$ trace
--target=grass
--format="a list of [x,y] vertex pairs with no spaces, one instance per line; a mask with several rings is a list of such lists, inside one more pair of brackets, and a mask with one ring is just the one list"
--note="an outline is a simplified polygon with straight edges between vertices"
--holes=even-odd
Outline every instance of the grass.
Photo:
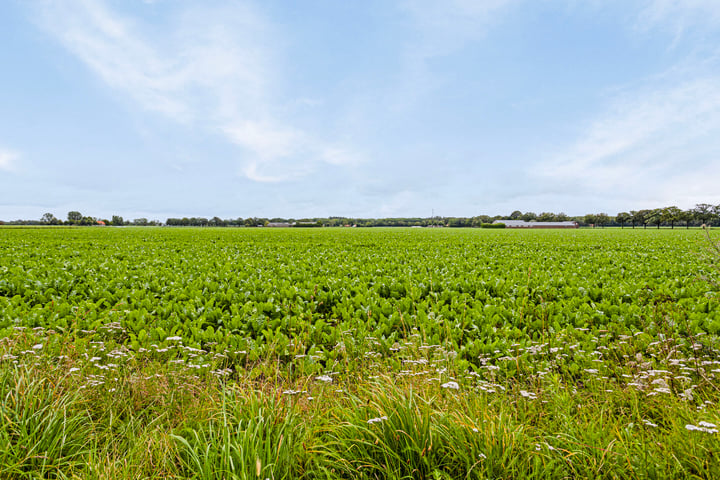
[[44,477],[65,478],[65,473],[82,468],[87,454],[92,448],[92,432],[88,427],[90,419],[86,409],[76,408],[80,401],[76,393],[65,390],[45,377],[36,378],[31,370],[22,367],[2,371],[0,390],[4,394],[0,400],[0,410],[3,420],[0,429],[0,478],[31,478],[37,476]]
[[[534,478],[718,478],[720,474],[720,440],[714,427],[693,431],[687,428],[720,423],[716,407],[720,396],[711,383],[694,387],[691,400],[617,385],[605,380],[589,381],[581,385],[559,374],[519,377],[492,392],[485,384],[459,379],[457,385],[416,376],[383,375],[326,382],[287,384],[280,369],[276,378],[227,380],[211,374],[199,376],[169,372],[165,366],[150,360],[123,367],[119,383],[88,386],[84,372],[66,373],[37,354],[33,365],[4,365],[1,378],[0,477],[9,479],[40,478],[154,478],[240,479],[343,478],[377,479]],[[311,397],[300,392],[310,387]]]

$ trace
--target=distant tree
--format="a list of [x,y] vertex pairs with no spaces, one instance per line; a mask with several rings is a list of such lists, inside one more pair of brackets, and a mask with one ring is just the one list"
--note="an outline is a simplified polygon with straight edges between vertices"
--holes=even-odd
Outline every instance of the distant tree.
[[596,215],[596,221],[595,223],[601,227],[601,228],[610,223],[611,219],[607,213],[600,213]]
[[562,222],[567,221],[569,220],[569,216],[565,213],[564,212],[560,212],[555,216],[554,221]]
[[714,206],[706,203],[696,204],[693,210],[695,217],[699,220],[704,224],[708,224],[710,219],[713,215],[713,210]]
[[683,210],[679,216],[679,218],[678,216],[679,221],[685,221],[686,223],[686,229],[689,229],[689,225],[694,218],[694,213],[692,209],[687,209],[689,210]]
[[137,218],[132,221],[132,224],[136,226],[147,226],[148,224],[148,219],[146,218]]
[[637,211],[631,211],[633,228],[635,228],[635,225],[639,224],[646,228],[647,224],[650,219],[650,210],[645,209]]
[[663,223],[664,215],[664,209],[660,208],[656,208],[658,209],[651,210],[649,221],[649,223],[655,224],[659,230],[662,221]]
[[555,220],[555,214],[550,212],[543,212],[538,215],[537,220],[541,222],[551,222]]
[[480,215],[478,216],[472,217],[471,225],[474,227],[479,227],[484,223],[492,223],[492,218],[487,215]]
[[643,227],[645,230],[647,227],[648,223],[650,223],[653,218],[654,212],[653,214],[653,210],[645,209],[643,209],[638,212],[640,216]]
[[594,228],[597,221],[596,215],[592,214],[588,214],[583,217],[584,224],[585,223],[593,227]]
[[112,217],[112,222],[111,220],[112,225],[117,226],[123,226],[124,224],[124,220],[122,216],[114,215]]
[[72,224],[76,224],[80,223],[83,218],[83,216],[80,212],[76,211],[70,211],[67,216],[68,222]]
[[714,222],[718,223],[719,221],[720,223],[720,205],[716,205],[712,207],[712,213],[714,218]]
[[621,228],[624,228],[624,224],[631,220],[631,215],[627,212],[619,212],[616,217],[616,221],[621,224]]
[[681,220],[682,215],[683,211],[676,206],[670,206],[662,209],[662,221],[671,225],[671,229],[674,229],[674,224]]
[[448,226],[451,227],[467,227],[471,226],[471,223],[469,219],[462,217],[451,217],[448,221]]
[[[529,222],[535,220],[536,220],[537,216],[534,212],[524,212],[526,213],[522,214],[521,219],[527,222]],[[488,223],[492,223],[490,222],[485,222]]]
[[57,225],[59,221],[52,213],[44,213],[41,219],[41,222],[50,225]]
[[632,225],[633,230],[638,222],[639,217],[638,214],[640,212],[632,210],[628,213],[630,213],[630,219],[629,219]]
[[509,219],[517,220],[521,218],[522,214],[522,212],[518,210],[511,212]]

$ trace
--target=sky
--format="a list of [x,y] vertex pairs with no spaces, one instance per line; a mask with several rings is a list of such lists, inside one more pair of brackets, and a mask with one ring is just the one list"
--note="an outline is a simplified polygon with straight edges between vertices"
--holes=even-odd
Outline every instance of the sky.
[[39,219],[46,211],[64,220],[71,209],[98,218],[239,217],[404,217],[506,215],[515,210],[579,215],[671,206],[689,208],[698,203],[720,203],[720,2],[715,0],[369,0],[350,2],[330,0],[5,0],[0,3],[0,220]]

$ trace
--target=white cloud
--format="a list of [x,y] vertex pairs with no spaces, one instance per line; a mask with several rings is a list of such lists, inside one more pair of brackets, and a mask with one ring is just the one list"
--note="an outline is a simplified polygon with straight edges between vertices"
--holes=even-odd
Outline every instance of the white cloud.
[[720,24],[720,3],[716,0],[646,0],[638,17],[637,24],[640,29],[661,28],[668,30],[678,38],[684,34],[690,29],[701,27],[716,29]]
[[257,122],[248,121],[233,125],[229,125],[223,128],[223,132],[235,143],[252,151],[255,155],[265,158],[279,158],[292,156],[300,149],[306,148],[308,141],[307,135],[297,129],[273,125],[267,122]]
[[720,138],[715,134],[720,128],[720,77],[711,74],[696,79],[689,71],[682,79],[672,78],[670,83],[645,85],[617,96],[606,111],[589,123],[576,141],[562,151],[537,165],[533,172],[548,183],[556,186],[555,191],[571,191],[587,196],[604,197],[612,201],[620,196],[641,203],[656,205],[682,203],[686,206],[699,202],[720,202],[720,195],[715,184],[720,172],[720,164],[717,160],[720,149]]
[[518,0],[450,0],[442,2],[431,0],[411,0],[403,3],[403,7],[409,14],[417,29],[421,32],[420,41],[412,47],[418,56],[425,58],[449,53],[463,46],[466,42],[482,38],[489,27],[501,17],[502,12],[512,5],[518,3]]
[[364,163],[365,159],[359,154],[357,152],[348,150],[340,146],[329,145],[321,148],[321,158],[328,164],[339,166],[355,166]]
[[137,26],[127,19],[111,12],[102,3],[89,0],[82,0],[73,3],[59,2],[46,2],[42,11],[42,23],[66,48],[83,62],[108,85],[127,94],[144,108],[162,113],[178,120],[188,121],[190,106],[182,94],[188,83],[187,66],[180,62],[177,54],[168,52],[164,54],[151,48],[140,40],[142,34]]
[[[70,3],[51,0],[42,4],[42,26],[104,82],[145,110],[161,114],[175,121],[219,132],[230,142],[244,148],[242,174],[255,181],[280,181],[304,175],[324,163],[341,164],[339,155],[326,154],[337,149],[335,145],[314,137],[289,118],[280,119],[271,112],[284,109],[276,79],[281,77],[275,66],[278,62],[277,33],[263,16],[247,2],[236,2],[224,8],[194,8],[183,11],[169,19],[169,26],[162,30],[142,24],[138,19],[112,10],[103,0],[80,0]],[[284,103],[292,104],[298,101],[291,99]]]
[[[301,130],[267,122],[252,122],[248,121],[223,127],[223,132],[232,142],[242,147],[251,155],[242,170],[243,174],[249,179],[260,182],[277,182],[299,178],[308,174],[323,164],[338,166],[353,166],[364,162],[364,158],[358,153],[330,143],[320,142]],[[302,158],[303,162],[297,162],[297,158]]]
[[11,171],[15,170],[15,162],[20,156],[18,153],[13,151],[0,149],[0,170]]

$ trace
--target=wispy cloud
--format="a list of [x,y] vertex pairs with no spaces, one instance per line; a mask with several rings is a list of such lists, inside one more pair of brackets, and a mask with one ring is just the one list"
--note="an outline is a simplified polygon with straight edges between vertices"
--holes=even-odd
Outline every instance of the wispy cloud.
[[669,82],[646,84],[618,94],[605,111],[587,125],[575,142],[563,150],[537,165],[533,172],[555,187],[557,191],[570,191],[614,199],[619,193],[638,202],[673,203],[681,202],[720,201],[720,196],[714,183],[720,172],[717,156],[720,146],[716,133],[720,127],[720,77],[716,75],[695,76],[684,70],[685,76],[681,79],[671,78]]
[[[247,178],[261,182],[278,182],[300,178],[308,174],[313,169],[313,161],[336,166],[353,166],[363,162],[363,158],[354,152],[333,144],[321,142],[301,130],[291,127],[269,123],[247,121],[222,127],[224,134],[233,142],[245,149],[250,156],[242,170]],[[292,162],[296,158],[312,159],[312,161]]]
[[16,168],[15,162],[20,156],[18,152],[7,150],[0,148],[0,170],[12,171]]
[[486,0],[481,2],[474,0],[450,0],[443,2],[439,2],[431,0],[421,0],[417,1],[407,1],[402,4],[417,29],[421,34],[417,43],[413,45],[417,56],[426,58],[449,53],[463,46],[466,42],[476,40],[483,37],[486,33],[487,29],[497,22],[504,10],[514,4],[518,4],[520,0]]
[[323,163],[337,164],[337,156],[327,155],[336,146],[313,136],[290,118],[282,118],[272,113],[282,109],[283,102],[278,83],[278,34],[260,11],[247,2],[233,2],[231,6],[195,8],[175,11],[163,28],[143,24],[137,17],[114,10],[102,0],[80,0],[70,3],[51,0],[40,4],[41,25],[106,84],[145,110],[158,113],[174,121],[220,133],[228,141],[242,148],[242,171],[248,178],[258,181],[280,181],[305,174]]
[[677,39],[692,30],[702,28],[716,30],[720,25],[720,3],[715,0],[645,0],[637,21],[638,28],[645,30],[653,28],[660,28],[670,31]]
[[429,63],[435,58],[450,55],[470,43],[481,40],[511,6],[518,4],[522,0],[450,0],[442,2],[431,0],[408,0],[401,3],[401,7],[410,21],[411,31],[406,44],[402,62],[401,82],[393,95],[401,108],[412,104],[442,85],[442,78],[430,68]]

